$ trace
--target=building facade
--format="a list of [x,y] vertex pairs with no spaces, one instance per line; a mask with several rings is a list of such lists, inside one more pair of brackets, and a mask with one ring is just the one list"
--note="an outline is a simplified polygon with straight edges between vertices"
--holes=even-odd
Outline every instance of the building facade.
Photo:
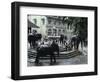
[[[28,15],[28,20],[32,23],[39,27],[40,28],[36,28],[33,26],[34,27],[30,27],[32,28],[31,31],[36,30],[38,34],[39,33],[43,35],[42,36],[43,38],[48,37],[59,37],[61,35],[67,36],[68,39],[70,39],[70,38],[73,34],[73,27],[75,26],[70,25],[72,26],[68,26],[68,25],[67,21],[66,23],[62,23],[64,22],[56,16],[42,16]],[[28,27],[29,29],[29,26]]]

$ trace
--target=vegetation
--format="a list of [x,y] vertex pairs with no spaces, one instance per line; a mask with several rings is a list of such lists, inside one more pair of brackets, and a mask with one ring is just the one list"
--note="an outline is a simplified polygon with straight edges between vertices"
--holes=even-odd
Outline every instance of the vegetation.
[[87,21],[88,23],[88,21],[86,17],[67,17],[69,18],[64,18],[63,21],[68,23],[68,26],[73,25],[74,26],[73,30],[74,28],[74,32],[73,33],[79,37],[80,37],[80,38],[82,41],[83,42],[88,39],[87,38],[88,33],[87,35],[88,25]]

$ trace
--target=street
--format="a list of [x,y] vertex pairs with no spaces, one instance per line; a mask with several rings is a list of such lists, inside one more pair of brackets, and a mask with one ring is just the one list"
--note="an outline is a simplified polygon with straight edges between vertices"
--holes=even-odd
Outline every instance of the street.
[[[68,58],[63,59],[65,58],[62,59],[58,58],[60,59],[56,59],[56,63],[52,64],[53,65],[74,65],[83,64],[87,64],[87,55],[80,55],[70,58],[66,59]],[[39,64],[36,64],[34,63],[35,59],[28,59],[28,66],[50,66],[50,59],[41,59]]]

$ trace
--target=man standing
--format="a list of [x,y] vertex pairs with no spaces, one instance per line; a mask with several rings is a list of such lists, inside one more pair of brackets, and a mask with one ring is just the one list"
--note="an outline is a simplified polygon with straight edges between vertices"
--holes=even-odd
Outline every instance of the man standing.
[[65,35],[60,35],[60,44],[63,44],[64,36]]
[[54,58],[54,63],[56,63],[56,59],[55,55],[58,54],[59,56],[59,46],[58,45],[54,40],[51,45],[51,54],[50,59],[51,57],[51,63]]

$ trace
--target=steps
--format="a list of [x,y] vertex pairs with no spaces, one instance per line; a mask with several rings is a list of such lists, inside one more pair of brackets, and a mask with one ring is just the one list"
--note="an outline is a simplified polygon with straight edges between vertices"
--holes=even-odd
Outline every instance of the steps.
[[[60,55],[59,56],[55,55],[56,57],[56,59],[66,59],[74,57],[78,55],[81,55],[82,53],[78,51],[74,51],[66,52],[68,51],[64,52],[60,52]],[[29,56],[28,54],[28,58],[36,58],[36,52],[28,52]],[[40,59],[50,59],[50,56],[48,55],[44,57],[40,57]]]

